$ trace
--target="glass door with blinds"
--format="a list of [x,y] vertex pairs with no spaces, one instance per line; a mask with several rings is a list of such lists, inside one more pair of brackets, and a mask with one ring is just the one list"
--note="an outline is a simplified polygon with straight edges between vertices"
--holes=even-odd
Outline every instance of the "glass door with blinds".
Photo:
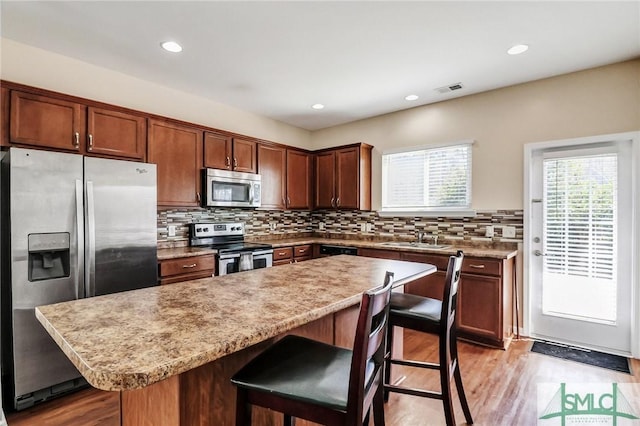
[[532,286],[532,331],[535,336],[616,353],[629,353],[631,348],[631,242],[632,209],[631,204],[631,164],[630,143],[609,143],[596,146],[534,152],[533,158],[534,196],[532,202],[533,221]]

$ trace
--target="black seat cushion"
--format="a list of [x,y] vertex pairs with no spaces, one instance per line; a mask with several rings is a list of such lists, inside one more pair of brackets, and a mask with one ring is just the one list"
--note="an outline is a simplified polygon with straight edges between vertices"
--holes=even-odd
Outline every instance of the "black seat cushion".
[[[340,411],[346,411],[352,351],[301,337],[289,335],[283,338],[254,359],[239,371],[231,380],[235,385],[253,390],[272,393],[290,399],[308,402]],[[366,370],[365,383],[371,383],[375,367],[370,361]]]
[[401,293],[392,293],[390,304],[390,315],[393,317],[401,317],[431,322],[435,325],[439,324],[441,315],[442,306],[442,302],[438,300],[411,294]]

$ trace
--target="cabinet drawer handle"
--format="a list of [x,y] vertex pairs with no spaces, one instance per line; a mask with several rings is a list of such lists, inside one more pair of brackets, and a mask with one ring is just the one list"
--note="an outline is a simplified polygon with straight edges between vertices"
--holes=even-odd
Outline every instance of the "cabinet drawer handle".
[[279,256],[283,256],[286,255],[286,252],[279,252],[278,254]]
[[485,265],[481,264],[479,265],[469,264],[470,269],[471,268],[480,269],[484,269],[485,267]]
[[299,249],[299,253],[305,253],[306,251],[306,249]]
[[74,135],[74,146],[76,149],[79,148],[80,142],[79,140],[80,138],[79,132],[75,132]]
[[183,265],[182,268],[186,269],[189,268],[193,268],[197,266],[197,263],[192,263],[194,264],[187,265]]
[[91,151],[92,151],[93,147],[93,135],[91,134],[88,135],[89,140],[88,145],[88,150]]

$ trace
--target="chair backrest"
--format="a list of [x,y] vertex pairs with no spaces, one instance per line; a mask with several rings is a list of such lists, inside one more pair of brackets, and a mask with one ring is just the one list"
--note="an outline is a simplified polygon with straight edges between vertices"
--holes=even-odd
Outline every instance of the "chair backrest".
[[446,359],[447,363],[451,364],[451,346],[455,338],[455,320],[457,309],[457,299],[462,265],[464,256],[462,251],[458,250],[456,255],[449,258],[445,282],[440,323],[440,360]]
[[386,272],[383,286],[368,291],[363,294],[360,309],[354,343],[349,382],[349,393],[347,407],[348,424],[362,424],[363,418],[371,404],[374,395],[378,386],[382,386],[382,380],[386,332],[388,325],[389,307],[393,277],[393,272]]

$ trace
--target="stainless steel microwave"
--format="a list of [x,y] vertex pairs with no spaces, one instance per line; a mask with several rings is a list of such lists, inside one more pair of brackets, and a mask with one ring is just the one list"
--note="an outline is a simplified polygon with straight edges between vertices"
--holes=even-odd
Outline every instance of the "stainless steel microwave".
[[211,207],[260,207],[261,203],[261,176],[258,174],[238,172],[214,169],[205,169],[205,205]]

